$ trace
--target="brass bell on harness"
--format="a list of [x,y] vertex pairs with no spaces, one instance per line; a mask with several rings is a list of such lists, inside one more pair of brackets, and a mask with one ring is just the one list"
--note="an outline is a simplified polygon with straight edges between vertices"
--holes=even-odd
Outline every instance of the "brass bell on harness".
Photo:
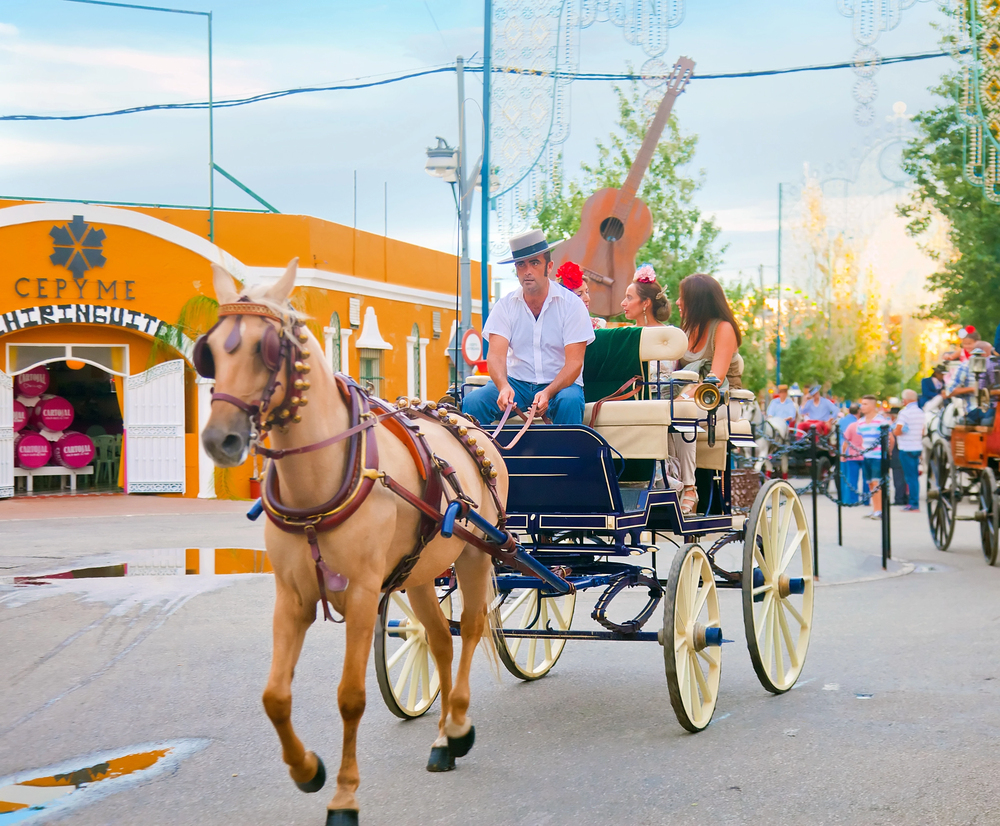
[[414,396],[410,401],[411,405],[415,407],[420,405],[421,404],[421,400],[418,396]]
[[290,412],[287,408],[283,408],[280,412],[279,416],[280,416],[281,419],[286,419],[290,416]]
[[303,420],[300,414],[296,413],[292,418],[291,421],[294,423],[299,423]]
[[298,340],[304,344],[308,339],[308,334],[300,329],[297,335]]
[[433,401],[429,401],[426,403],[426,407],[430,410],[436,410],[437,407],[437,403]]
[[466,435],[468,431],[466,427],[465,426],[462,426],[458,427],[457,432],[459,436],[464,436]]
[[308,400],[306,396],[303,395],[298,397],[298,406],[304,407],[308,405]]
[[300,402],[300,398],[296,396],[294,396],[290,398],[290,404],[293,406],[298,406]]
[[310,389],[311,385],[309,381],[302,379],[296,379],[293,383],[293,387],[298,390],[302,390],[305,391]]
[[307,359],[311,356],[311,352],[307,349],[302,349],[301,348],[300,353],[302,359]]
[[476,457],[480,457],[484,456],[485,452],[484,448],[480,447],[477,447],[475,453]]
[[488,469],[492,466],[492,462],[489,458],[485,458],[482,462],[482,466],[484,469]]
[[477,441],[476,437],[471,435],[467,438],[467,443],[470,447],[476,445]]
[[301,361],[296,361],[294,367],[296,372],[301,373],[307,373],[311,370],[310,366]]
[[496,469],[491,469],[489,473],[489,478],[493,479],[497,478],[498,474],[498,473]]
[[448,424],[452,426],[457,425],[458,421],[458,417],[450,414],[447,418]]

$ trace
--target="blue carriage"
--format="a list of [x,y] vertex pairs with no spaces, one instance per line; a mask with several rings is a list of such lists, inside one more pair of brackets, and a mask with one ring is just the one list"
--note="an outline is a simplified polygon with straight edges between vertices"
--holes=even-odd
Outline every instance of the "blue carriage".
[[[648,641],[662,645],[670,700],[681,726],[695,733],[709,725],[718,699],[723,638],[718,589],[740,589],[746,640],[755,672],[766,690],[779,694],[792,688],[802,671],[811,634],[814,586],[810,537],[804,509],[794,489],[785,480],[771,479],[762,487],[755,471],[734,469],[733,449],[753,445],[750,423],[741,410],[754,399],[749,390],[720,393],[714,385],[698,385],[692,398],[681,398],[682,390],[698,383],[698,374],[682,371],[665,374],[658,365],[677,359],[687,346],[687,336],[674,327],[598,330],[598,345],[588,348],[584,379],[589,401],[582,425],[531,424],[515,442],[520,426],[508,423],[498,434],[510,478],[506,527],[517,539],[518,566],[497,564],[494,615],[500,660],[517,678],[535,681],[551,671],[569,640]],[[404,719],[426,713],[438,693],[437,674],[422,629],[401,592],[385,601],[376,636],[376,669],[381,692],[390,710]],[[670,473],[671,441],[695,442],[700,507],[697,513],[682,514],[679,491]],[[578,595],[591,590],[598,594],[590,618],[574,623]],[[639,391],[634,398],[599,401],[636,375]],[[442,604],[448,614],[455,594],[455,581],[444,575],[439,581]],[[665,572],[657,565],[662,542],[678,548]],[[625,620],[610,609],[614,601],[634,606]],[[663,621],[659,630],[646,630],[662,602]]]

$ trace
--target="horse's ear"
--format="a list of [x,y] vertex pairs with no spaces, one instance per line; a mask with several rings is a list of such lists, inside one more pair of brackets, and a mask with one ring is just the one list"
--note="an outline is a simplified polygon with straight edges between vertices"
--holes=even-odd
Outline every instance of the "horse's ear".
[[214,286],[217,300],[220,305],[232,303],[238,301],[239,295],[232,277],[226,270],[217,264],[212,263],[213,277]]
[[288,299],[294,287],[297,274],[298,257],[291,260],[285,272],[277,282],[269,288],[265,294],[268,299],[278,304],[284,304]]

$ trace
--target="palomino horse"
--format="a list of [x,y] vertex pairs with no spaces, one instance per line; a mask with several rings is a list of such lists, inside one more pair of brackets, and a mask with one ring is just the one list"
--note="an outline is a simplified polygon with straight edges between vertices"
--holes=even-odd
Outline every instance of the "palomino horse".
[[[302,791],[317,792],[326,780],[321,758],[305,748],[291,725],[293,670],[320,600],[326,617],[332,618],[327,602],[343,616],[346,640],[338,703],[343,722],[343,747],[336,792],[328,805],[327,824],[345,825],[358,823],[356,737],[365,705],[365,675],[382,593],[404,586],[412,609],[424,626],[440,677],[441,716],[427,769],[446,771],[471,748],[475,733],[468,715],[472,653],[488,627],[488,604],[493,594],[491,557],[476,545],[480,537],[455,525],[453,536],[444,539],[434,518],[444,498],[477,508],[486,519],[496,523],[506,501],[508,474],[495,446],[483,435],[477,448],[473,424],[430,403],[403,400],[399,410],[374,400],[346,377],[335,376],[321,357],[309,359],[321,347],[287,303],[296,277],[297,259],[271,288],[256,288],[241,296],[228,272],[213,266],[215,290],[220,306],[218,323],[196,345],[193,362],[201,374],[215,378],[212,411],[201,437],[206,450],[220,468],[241,465],[262,431],[270,431],[270,447],[257,450],[271,459],[264,484],[265,540],[276,583],[272,666],[263,697],[265,710],[276,729],[291,778]],[[462,592],[461,653],[457,673],[452,683],[452,635],[435,594],[434,578],[453,565]]]

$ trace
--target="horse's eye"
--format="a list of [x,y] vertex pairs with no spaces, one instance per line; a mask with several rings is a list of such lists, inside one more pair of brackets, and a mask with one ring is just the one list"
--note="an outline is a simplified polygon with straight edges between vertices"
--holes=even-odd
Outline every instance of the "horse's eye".
[[261,342],[259,339],[255,345],[254,354],[260,354],[261,352]]

